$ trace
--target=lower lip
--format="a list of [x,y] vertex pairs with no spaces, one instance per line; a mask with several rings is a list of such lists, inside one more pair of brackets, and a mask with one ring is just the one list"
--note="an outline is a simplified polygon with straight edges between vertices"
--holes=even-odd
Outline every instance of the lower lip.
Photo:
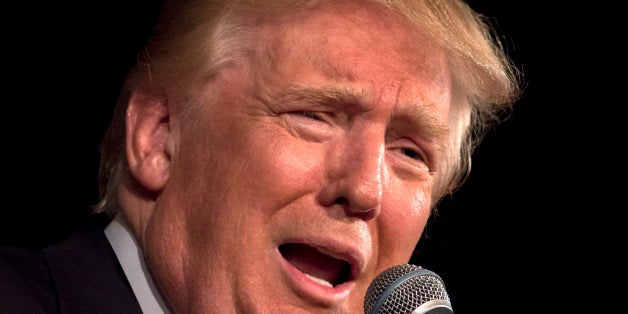
[[317,303],[332,304],[337,303],[347,298],[350,292],[355,285],[355,282],[349,281],[333,287],[329,287],[321,284],[311,279],[302,272],[287,261],[277,249],[282,268],[292,282],[298,294],[299,294],[306,298],[311,299]]

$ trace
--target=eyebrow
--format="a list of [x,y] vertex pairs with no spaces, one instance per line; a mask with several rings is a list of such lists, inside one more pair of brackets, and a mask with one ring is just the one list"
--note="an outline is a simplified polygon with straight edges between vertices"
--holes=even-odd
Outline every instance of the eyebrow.
[[313,103],[323,104],[335,106],[345,105],[349,104],[360,107],[365,107],[365,99],[367,99],[367,94],[363,91],[356,92],[356,91],[336,87],[326,88],[316,88],[297,86],[291,86],[281,92],[276,99],[281,103],[289,102],[295,100],[304,100]]
[[[391,119],[391,123],[395,121],[405,121],[424,139],[437,146],[437,149],[443,151],[445,144],[449,130],[447,123],[442,121],[435,112],[438,105],[430,102],[422,101],[420,97],[412,101],[395,107]],[[295,85],[285,89],[274,98],[279,105],[297,100],[303,100],[307,102],[332,106],[345,107],[349,104],[358,111],[363,110],[369,110],[368,102],[369,94],[364,90],[355,90],[338,87],[334,87],[314,88]]]
[[404,106],[396,107],[393,116],[393,120],[407,120],[412,126],[420,134],[422,139],[427,139],[439,152],[444,152],[446,147],[446,143],[450,129],[447,123],[441,120],[435,112],[438,105],[431,103],[418,100]]

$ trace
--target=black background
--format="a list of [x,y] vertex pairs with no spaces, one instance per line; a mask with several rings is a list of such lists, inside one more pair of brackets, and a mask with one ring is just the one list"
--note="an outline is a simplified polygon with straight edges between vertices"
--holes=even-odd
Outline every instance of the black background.
[[[587,66],[572,43],[573,36],[588,37],[577,24],[568,23],[574,12],[552,9],[532,1],[474,0],[469,3],[488,17],[502,35],[502,41],[514,62],[522,71],[525,82],[525,92],[509,120],[499,125],[489,133],[474,155],[472,174],[465,186],[441,204],[438,214],[431,219],[412,262],[439,273],[444,279],[456,313],[476,313],[482,309],[498,313],[500,308],[533,312],[540,300],[555,300],[557,293],[566,288],[557,286],[565,277],[563,258],[577,243],[570,234],[574,227],[570,217],[582,215],[581,207],[589,205],[579,184],[584,172],[574,161],[587,159],[586,145],[576,146],[573,139],[584,136],[568,122],[575,120],[570,114],[585,98],[575,72],[568,71],[576,62],[583,73]],[[149,32],[157,10],[157,1],[112,1],[95,2],[34,4],[30,7],[6,9],[4,16],[12,20],[4,38],[4,94],[3,117],[4,203],[0,227],[2,244],[39,247],[63,238],[97,199],[96,177],[98,165],[98,145],[108,123],[124,75]],[[583,267],[582,263],[572,262],[571,267]]]

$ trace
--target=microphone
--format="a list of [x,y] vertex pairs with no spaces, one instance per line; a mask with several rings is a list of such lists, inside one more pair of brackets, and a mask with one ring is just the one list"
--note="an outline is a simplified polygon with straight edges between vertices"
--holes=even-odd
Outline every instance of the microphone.
[[372,282],[367,289],[364,301],[364,314],[370,314],[453,314],[451,304],[443,281],[440,276],[433,272],[416,265],[407,264],[393,266],[380,273]]

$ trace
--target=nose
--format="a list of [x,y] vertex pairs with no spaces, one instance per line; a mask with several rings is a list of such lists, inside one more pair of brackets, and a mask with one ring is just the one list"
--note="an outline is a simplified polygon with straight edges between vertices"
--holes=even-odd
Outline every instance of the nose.
[[326,163],[326,172],[327,182],[321,193],[321,203],[327,206],[340,205],[349,216],[359,216],[365,219],[372,219],[379,215],[384,190],[387,184],[388,173],[385,163],[385,149],[384,136],[378,136],[377,131],[344,138],[336,149],[330,149]]

